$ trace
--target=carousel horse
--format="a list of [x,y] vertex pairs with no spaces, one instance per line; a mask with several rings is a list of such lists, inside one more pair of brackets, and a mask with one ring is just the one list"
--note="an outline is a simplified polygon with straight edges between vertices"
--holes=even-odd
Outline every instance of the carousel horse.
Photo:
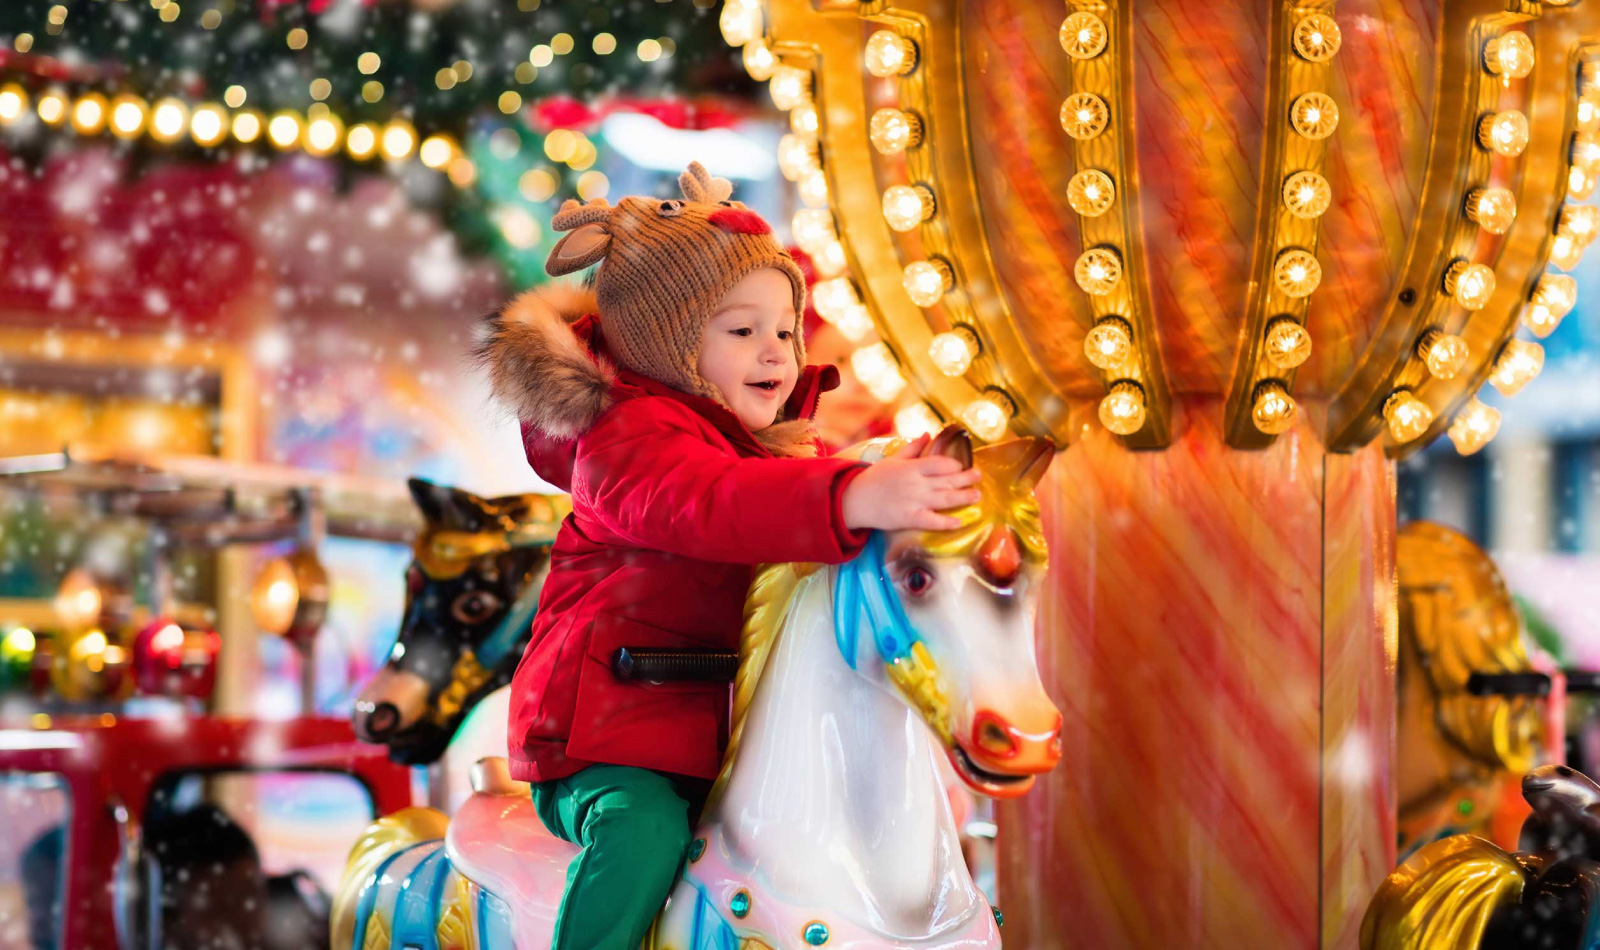
[[1454,835],[1423,846],[1387,877],[1366,911],[1360,937],[1361,950],[1534,950],[1598,950],[1600,944],[1600,786],[1567,765],[1546,765],[1533,770],[1522,780],[1522,793],[1532,812],[1523,824],[1520,850],[1509,853],[1485,839],[1469,835]]
[[[937,766],[942,754],[969,788],[995,798],[1019,797],[1060,758],[1061,717],[1040,684],[1033,649],[1036,602],[1047,560],[1033,488],[1051,461],[1053,445],[1031,438],[973,450],[964,430],[950,426],[927,449],[961,459],[982,473],[980,502],[954,512],[961,526],[945,532],[874,532],[861,554],[843,565],[779,564],[758,568],[747,597],[728,751],[688,853],[685,868],[645,944],[654,950],[783,950],[787,947],[997,949],[1000,919],[968,875]],[[529,950],[547,947],[573,846],[548,834],[533,809],[528,785],[510,780],[504,759],[484,759],[474,768],[474,793],[451,820],[431,809],[409,809],[379,820],[353,848],[334,905],[334,950],[418,947]],[[894,440],[879,440],[856,451],[870,462],[897,448]]]
[[565,495],[528,494],[486,499],[459,489],[414,478],[407,483],[425,522],[406,573],[407,597],[401,628],[387,663],[364,688],[356,700],[353,727],[362,740],[387,745],[391,759],[404,764],[427,764],[439,759],[466,715],[484,696],[508,683],[526,644],[555,535],[571,504]]
[[1456,834],[1480,834],[1512,847],[1523,806],[1516,796],[1517,778],[1539,762],[1550,677],[1535,670],[1523,643],[1522,625],[1503,579],[1488,555],[1462,534],[1430,522],[1405,524],[1397,536],[1399,615],[1397,742],[1398,857],[1402,860],[1427,843]]

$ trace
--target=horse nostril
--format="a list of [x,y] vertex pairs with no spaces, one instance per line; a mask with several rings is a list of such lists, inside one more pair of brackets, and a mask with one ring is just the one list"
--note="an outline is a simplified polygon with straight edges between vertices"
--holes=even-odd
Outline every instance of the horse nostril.
[[366,718],[365,725],[365,730],[371,738],[381,741],[389,735],[397,726],[400,718],[397,707],[390,703],[385,702],[377,704]]
[[975,740],[978,747],[989,754],[1001,757],[1014,756],[1018,751],[1018,746],[1014,731],[1006,722],[992,712],[985,712],[980,714],[976,730]]

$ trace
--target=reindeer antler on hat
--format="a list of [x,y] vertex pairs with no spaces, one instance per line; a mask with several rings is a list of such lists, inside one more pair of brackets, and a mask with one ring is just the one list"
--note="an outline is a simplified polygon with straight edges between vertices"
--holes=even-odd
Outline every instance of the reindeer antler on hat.
[[733,184],[727,179],[713,177],[700,162],[691,162],[686,171],[680,174],[679,179],[680,188],[687,201],[711,204],[715,204],[731,199]]

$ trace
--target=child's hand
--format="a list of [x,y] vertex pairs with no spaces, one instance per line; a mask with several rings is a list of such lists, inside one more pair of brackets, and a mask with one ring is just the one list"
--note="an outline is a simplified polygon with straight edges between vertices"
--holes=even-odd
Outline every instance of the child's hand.
[[877,529],[889,531],[906,529],[947,530],[959,527],[957,518],[937,513],[977,502],[981,496],[979,490],[970,487],[978,482],[980,475],[976,469],[963,469],[959,460],[943,455],[920,457],[930,438],[925,435],[908,444],[898,452],[871,465],[848,485],[842,499],[842,511],[846,526],[852,530]]

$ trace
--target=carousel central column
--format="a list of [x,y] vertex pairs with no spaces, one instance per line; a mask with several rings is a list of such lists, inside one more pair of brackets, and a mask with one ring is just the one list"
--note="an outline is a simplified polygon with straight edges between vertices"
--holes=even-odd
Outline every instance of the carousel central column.
[[1047,688],[1065,716],[1063,761],[1031,794],[1000,809],[999,906],[1006,912],[1006,945],[1041,950],[1072,947],[1275,948],[1353,947],[1366,901],[1393,864],[1395,835],[1392,760],[1396,612],[1394,562],[1394,470],[1377,445],[1344,455],[1326,453],[1305,424],[1260,451],[1233,450],[1222,442],[1220,406],[1213,400],[1178,401],[1176,440],[1166,452],[1134,453],[1097,427],[1059,456],[1040,491],[1051,548],[1051,571],[1039,623],[1039,661]]

